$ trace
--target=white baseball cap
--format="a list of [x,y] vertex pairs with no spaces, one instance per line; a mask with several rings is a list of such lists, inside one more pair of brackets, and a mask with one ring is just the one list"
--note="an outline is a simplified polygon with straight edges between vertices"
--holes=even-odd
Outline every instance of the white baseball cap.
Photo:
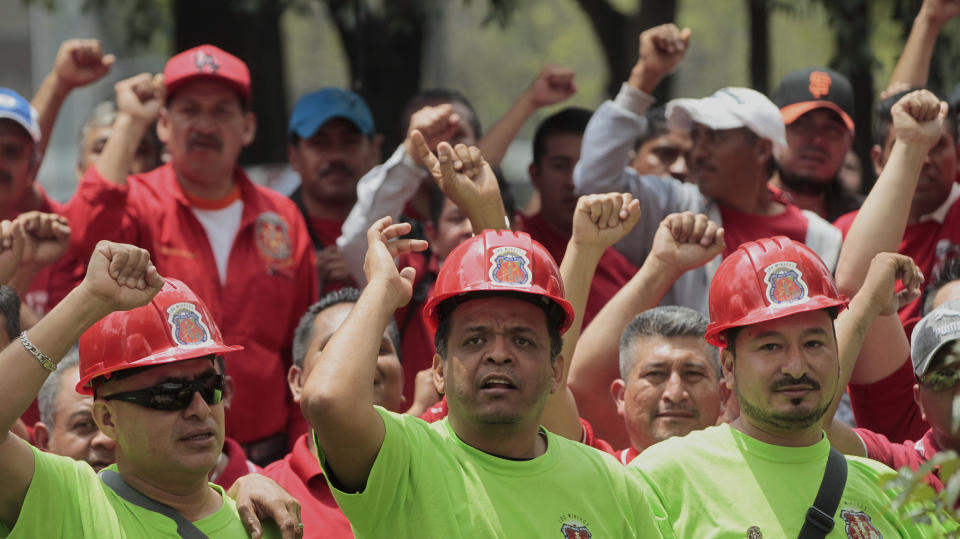
[[683,129],[692,129],[694,123],[699,123],[716,130],[747,127],[759,137],[768,139],[779,149],[786,148],[785,128],[780,111],[765,95],[752,89],[739,87],[725,87],[708,97],[697,99],[674,99],[667,104],[666,117],[670,128]]

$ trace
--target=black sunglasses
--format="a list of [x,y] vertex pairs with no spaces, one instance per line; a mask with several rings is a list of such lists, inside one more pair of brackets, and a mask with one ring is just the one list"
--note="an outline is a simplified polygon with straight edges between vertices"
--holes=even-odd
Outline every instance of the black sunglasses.
[[181,410],[187,408],[193,400],[193,395],[198,392],[206,403],[212,405],[221,402],[225,388],[225,379],[223,375],[215,374],[210,374],[191,380],[179,379],[166,381],[157,385],[138,390],[124,392],[103,396],[103,400],[120,400],[156,410]]

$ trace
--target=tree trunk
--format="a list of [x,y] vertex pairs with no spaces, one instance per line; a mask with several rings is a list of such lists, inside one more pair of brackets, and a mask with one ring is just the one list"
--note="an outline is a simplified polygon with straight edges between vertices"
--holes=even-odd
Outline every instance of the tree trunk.
[[750,48],[749,69],[752,88],[766,95],[769,91],[769,7],[768,0],[747,0],[748,6],[750,34]]
[[[656,0],[643,2],[634,12],[627,14],[619,11],[609,4],[607,0],[577,0],[578,4],[588,17],[603,51],[608,70],[607,93],[610,97],[616,94],[622,82],[626,80],[637,58],[640,32],[657,25],[675,21],[677,8],[676,0]],[[670,98],[672,81],[668,76],[653,93],[661,104]]]
[[368,9],[364,0],[326,0],[327,7],[336,27],[349,62],[352,86],[367,102],[377,123],[377,131],[384,135],[383,156],[389,155],[403,139],[404,133],[400,133],[400,118],[405,102],[419,90],[422,70],[423,35],[427,22],[425,2],[413,0],[393,0],[386,2],[382,12],[375,13]]
[[175,32],[174,43],[177,52],[205,43],[215,45],[245,61],[251,73],[253,109],[257,117],[256,137],[252,145],[245,149],[240,159],[241,163],[285,162],[287,113],[285,86],[284,59],[280,29],[281,2],[277,0],[265,0],[244,3],[242,8],[229,0],[175,0],[173,7]]

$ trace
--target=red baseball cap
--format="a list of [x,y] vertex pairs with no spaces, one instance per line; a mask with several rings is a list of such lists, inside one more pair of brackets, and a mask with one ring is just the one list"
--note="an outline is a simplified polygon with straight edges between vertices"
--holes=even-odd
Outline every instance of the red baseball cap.
[[180,87],[185,83],[199,78],[206,77],[218,79],[230,85],[240,95],[244,102],[248,104],[251,98],[251,87],[249,70],[246,64],[238,58],[213,45],[204,44],[182,52],[172,57],[167,63],[164,69],[164,82],[166,94],[168,98]]

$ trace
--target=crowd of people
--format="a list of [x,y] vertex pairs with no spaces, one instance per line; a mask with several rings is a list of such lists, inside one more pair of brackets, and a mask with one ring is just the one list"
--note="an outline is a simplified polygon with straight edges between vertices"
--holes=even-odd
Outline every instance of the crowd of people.
[[547,65],[487,131],[463,91],[431,88],[411,97],[404,111],[404,142],[390,150],[360,94],[331,86],[301,96],[289,117],[287,156],[301,183],[289,197],[250,181],[237,159],[257,133],[249,69],[244,61],[210,44],[174,54],[160,74],[142,73],[116,83],[114,99],[94,107],[78,138],[76,191],[66,203],[51,199],[35,179],[60,107],[72,92],[106,76],[116,61],[95,39],[66,40],[32,100],[0,87],[0,384],[3,436],[0,440],[0,537],[750,537],[932,537],[960,530],[954,511],[921,500],[898,512],[893,503],[904,494],[881,479],[908,466],[936,493],[949,488],[948,470],[930,462],[942,451],[960,450],[954,400],[960,393],[960,151],[957,132],[960,87],[946,100],[925,86],[937,34],[960,10],[957,0],[925,0],[876,112],[872,158],[879,179],[864,196],[845,179],[856,129],[852,84],[836,70],[812,66],[787,73],[769,97],[749,88],[725,87],[708,96],[655,103],[653,89],[682,64],[694,34],[668,23],[640,32],[636,63],[615,97],[594,110],[564,106],[537,124],[528,171],[534,198],[519,208],[498,166],[535,111],[562,103],[577,92],[572,70]]

